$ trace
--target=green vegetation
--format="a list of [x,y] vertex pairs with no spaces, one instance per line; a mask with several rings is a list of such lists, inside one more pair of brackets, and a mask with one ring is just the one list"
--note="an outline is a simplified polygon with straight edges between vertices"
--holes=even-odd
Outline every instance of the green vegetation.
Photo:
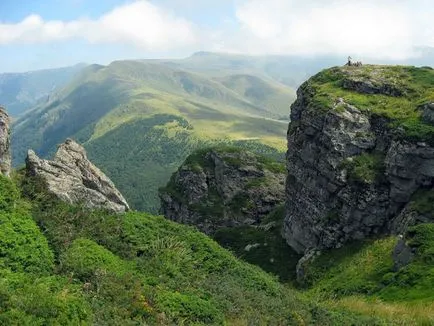
[[[1,197],[10,204],[6,210],[2,209],[1,214],[11,216],[22,224],[27,232],[22,232],[15,224],[15,232],[9,233],[8,229],[2,234],[0,244],[1,261],[0,266],[0,323],[7,325],[63,325],[67,324],[96,325],[179,325],[227,325],[262,324],[285,325],[310,324],[333,325],[342,320],[358,321],[358,314],[329,311],[299,299],[296,292],[279,284],[275,278],[256,267],[240,261],[208,237],[188,227],[171,222],[163,218],[143,213],[131,212],[124,215],[112,215],[104,211],[89,211],[83,207],[71,206],[57,201],[44,193],[40,180],[17,176],[26,199],[22,199],[16,187],[11,181],[1,177],[2,184],[10,186],[0,189]],[[5,190],[12,190],[10,197]],[[39,228],[29,215],[37,221]]]
[[354,243],[332,251],[320,255],[308,269],[306,283],[314,286],[314,291],[319,292],[324,295],[332,297],[338,296],[340,297],[357,294],[372,294],[379,291],[382,287],[382,280],[384,275],[392,271],[393,263],[391,254],[396,243],[395,238],[386,238],[388,239],[375,240],[358,243]]
[[25,272],[43,274],[51,272],[54,266],[53,254],[49,248],[47,241],[38,228],[28,211],[28,205],[24,202],[20,200],[18,190],[12,181],[0,175],[0,186],[1,184],[0,202],[0,267],[9,269],[13,272]]
[[363,153],[359,155],[351,158],[347,160],[344,164],[348,171],[349,180],[353,181],[367,184],[371,184],[380,180],[384,172],[384,158],[381,154]]
[[420,190],[415,193],[412,197],[413,201],[410,206],[420,214],[431,218],[434,218],[434,190],[430,190],[426,189],[428,190]]
[[398,324],[431,325],[434,321],[434,307],[432,303],[434,298],[434,290],[432,286],[434,279],[434,261],[433,257],[434,239],[434,224],[421,224],[410,228],[407,237],[407,244],[416,250],[415,258],[409,265],[402,267],[399,271],[395,270],[392,255],[397,239],[392,237],[355,243],[323,253],[307,266],[306,275],[306,298],[315,299],[321,298],[329,307],[349,309],[354,312],[365,313],[386,317]]
[[[208,148],[213,144],[224,147],[231,145],[241,148],[247,148],[275,157],[282,157],[283,153],[269,146],[253,141],[239,141],[235,142],[201,139],[196,137],[188,121],[178,116],[159,114],[149,118],[133,121],[105,134],[104,137],[97,138],[86,144],[89,158],[109,176],[127,199],[130,205],[136,209],[144,211],[158,212],[160,205],[158,197],[158,189],[168,182],[171,174],[179,167],[189,154],[199,148]],[[200,152],[196,156],[200,160]]]
[[295,268],[297,263],[301,256],[293,252],[281,235],[281,231],[284,215],[284,206],[282,205],[273,210],[270,214],[260,225],[255,227],[247,226],[243,226],[219,229],[213,237],[220,245],[233,251],[236,256],[252,264],[259,266],[264,270],[279,276],[280,280],[286,282],[295,279]]
[[[434,279],[434,224],[420,224],[410,229],[408,233],[408,245],[416,250],[417,254],[413,262],[409,265],[394,273],[386,275],[385,280],[386,285],[379,293],[379,297],[385,300],[390,301],[410,302],[415,304],[420,303],[432,303],[434,300],[434,290],[432,286]],[[434,322],[434,315],[432,319]]]
[[[214,75],[192,69],[181,69],[161,61],[119,61],[106,66],[89,65],[62,90],[47,103],[43,103],[15,122],[12,136],[14,164],[22,164],[28,149],[32,147],[41,157],[47,157],[54,153],[56,146],[68,137],[72,138],[85,145],[91,160],[111,178],[133,208],[154,213],[159,210],[158,188],[166,184],[170,176],[191,152],[197,149],[216,145],[227,144],[249,149],[273,157],[283,157],[287,122],[275,118],[281,118],[281,112],[289,111],[289,105],[294,97],[291,89],[270,78],[259,75],[247,77],[251,84],[244,84],[243,79],[233,78],[233,89],[223,85],[231,76],[220,76],[214,79]],[[271,94],[262,94],[260,103],[253,100],[259,96],[257,87],[266,85]]]
[[[404,131],[402,136],[409,139],[429,141],[434,141],[434,126],[421,120],[421,114],[420,105],[431,102],[434,95],[434,73],[432,69],[401,66],[378,66],[367,65],[360,67],[337,67],[325,70],[313,77],[304,87],[311,90],[313,97],[310,103],[322,113],[333,109],[339,98],[343,98],[348,103],[372,115],[377,115],[389,119],[391,128],[402,127]],[[371,94],[356,91],[357,87],[363,84],[371,89]]]
[[[0,245],[0,323],[10,325],[102,324],[107,325],[171,325],[175,324],[196,325],[212,324],[219,325],[271,324],[276,325],[375,325],[425,323],[432,323],[433,277],[433,225],[427,224],[411,228],[409,244],[417,250],[416,258],[411,264],[398,271],[393,271],[390,252],[396,242],[393,238],[371,241],[323,254],[310,268],[310,288],[303,294],[279,283],[276,278],[257,267],[241,261],[205,235],[185,226],[149,214],[133,212],[122,215],[112,215],[104,211],[90,211],[82,207],[68,205],[57,201],[45,193],[40,180],[19,175],[15,178],[26,198],[21,197],[20,192],[12,181],[1,177],[0,199],[4,204],[0,212],[2,229]],[[269,215],[257,229],[242,230],[236,234],[227,229],[219,234],[220,240],[245,259],[279,275],[282,280],[291,281],[294,264],[298,256],[282,249],[287,245],[278,237],[284,207],[280,207]]]

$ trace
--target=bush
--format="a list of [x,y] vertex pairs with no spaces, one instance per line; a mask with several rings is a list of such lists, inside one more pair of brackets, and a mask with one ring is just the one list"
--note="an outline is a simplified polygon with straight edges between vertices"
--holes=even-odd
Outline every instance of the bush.
[[13,210],[16,206],[17,202],[20,198],[20,194],[18,189],[14,183],[8,178],[0,174],[0,211],[5,211],[9,212]]
[[0,325],[73,325],[90,324],[92,320],[92,314],[89,306],[80,293],[81,291],[80,287],[71,285],[69,279],[56,276],[37,278],[30,277],[27,273],[15,273],[6,269],[0,271]]
[[47,240],[42,234],[37,226],[30,216],[19,213],[10,213],[0,212],[0,267],[7,267],[14,271],[41,274],[46,274],[53,270],[54,262],[53,254],[49,248]]
[[74,273],[74,276],[84,281],[88,280],[95,277],[95,273],[111,273],[116,275],[120,275],[126,272],[127,268],[125,263],[121,259],[105,248],[88,239],[79,238],[75,240],[62,256],[60,261],[61,267],[64,272],[70,272]]
[[384,171],[383,159],[384,159],[381,155],[365,153],[363,153],[358,156],[356,156],[347,161],[344,165],[348,170],[349,179],[352,181],[369,184],[379,181]]
[[202,299],[194,295],[183,294],[176,292],[162,291],[156,297],[156,307],[169,316],[174,321],[178,323],[182,322],[185,323],[197,322],[216,325],[222,325],[224,320],[222,312],[218,310],[215,304],[209,300]]

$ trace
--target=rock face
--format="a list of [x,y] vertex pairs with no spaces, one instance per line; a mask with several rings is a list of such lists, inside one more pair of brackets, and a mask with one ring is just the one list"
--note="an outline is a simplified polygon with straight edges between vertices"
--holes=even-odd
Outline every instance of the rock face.
[[285,177],[283,164],[271,162],[250,152],[229,148],[215,148],[217,149],[199,151],[190,156],[173,176],[167,186],[160,190],[161,206],[161,213],[169,219],[182,223],[196,226],[202,231],[208,234],[213,234],[218,228],[246,225],[258,225],[276,206],[284,201],[284,181]]
[[69,203],[81,203],[90,208],[103,208],[117,213],[121,213],[130,209],[126,201],[108,177],[103,173],[87,159],[86,153],[83,147],[70,139],[67,139],[58,149],[53,161],[41,159],[30,149],[26,159],[26,165],[27,171],[30,175],[42,178],[46,183],[48,191],[52,193],[62,200]]
[[[286,214],[284,224],[284,236],[289,244],[299,253],[308,252],[313,249],[337,248],[347,242],[380,234],[402,233],[413,224],[433,220],[432,216],[417,210],[417,201],[423,201],[423,195],[432,194],[434,182],[434,148],[428,144],[432,136],[431,115],[432,103],[423,106],[423,112],[417,118],[417,130],[429,130],[425,133],[416,134],[401,117],[395,118],[395,112],[410,106],[409,113],[418,111],[416,105],[412,108],[411,88],[407,89],[403,80],[407,74],[412,82],[412,70],[402,68],[400,79],[393,76],[398,68],[371,67],[355,70],[349,68],[335,68],[322,72],[301,86],[298,91],[298,97],[291,109],[291,121],[288,132],[286,203]],[[418,85],[416,79],[411,85]]]
[[11,167],[11,163],[10,140],[10,122],[9,117],[4,108],[0,107],[0,168],[1,174],[6,175],[4,176],[9,176]]

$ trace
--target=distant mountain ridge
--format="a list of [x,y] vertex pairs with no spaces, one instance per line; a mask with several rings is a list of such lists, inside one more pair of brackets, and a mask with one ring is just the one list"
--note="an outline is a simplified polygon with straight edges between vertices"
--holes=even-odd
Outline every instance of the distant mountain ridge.
[[157,188],[165,185],[171,174],[193,150],[213,144],[235,143],[264,152],[271,153],[284,151],[289,104],[295,99],[294,89],[267,76],[258,69],[244,72],[219,69],[219,75],[203,70],[198,63],[195,69],[189,69],[184,61],[192,65],[191,58],[170,63],[164,60],[130,60],[116,61],[106,66],[90,65],[80,71],[59,91],[51,97],[48,102],[39,104],[16,121],[13,130],[14,161],[16,165],[22,162],[28,148],[32,148],[43,158],[54,153],[56,145],[70,137],[85,145],[89,156],[119,187],[134,208],[156,212],[159,206]]
[[35,106],[35,105],[49,101],[50,96],[65,86],[73,76],[87,65],[82,63],[68,67],[42,70],[20,73],[0,73],[0,103],[8,108],[9,115],[16,117]]

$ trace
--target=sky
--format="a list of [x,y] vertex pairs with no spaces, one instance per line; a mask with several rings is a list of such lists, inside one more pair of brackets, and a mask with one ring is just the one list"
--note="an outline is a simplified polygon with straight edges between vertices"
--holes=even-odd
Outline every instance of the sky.
[[105,64],[118,59],[159,58],[183,58],[197,51],[213,51],[256,55],[339,56],[345,58],[349,55],[360,60],[404,60],[419,57],[421,48],[434,47],[434,26],[431,15],[434,11],[434,3],[429,0],[240,0],[0,0],[0,72],[16,72],[72,65],[80,62]]

